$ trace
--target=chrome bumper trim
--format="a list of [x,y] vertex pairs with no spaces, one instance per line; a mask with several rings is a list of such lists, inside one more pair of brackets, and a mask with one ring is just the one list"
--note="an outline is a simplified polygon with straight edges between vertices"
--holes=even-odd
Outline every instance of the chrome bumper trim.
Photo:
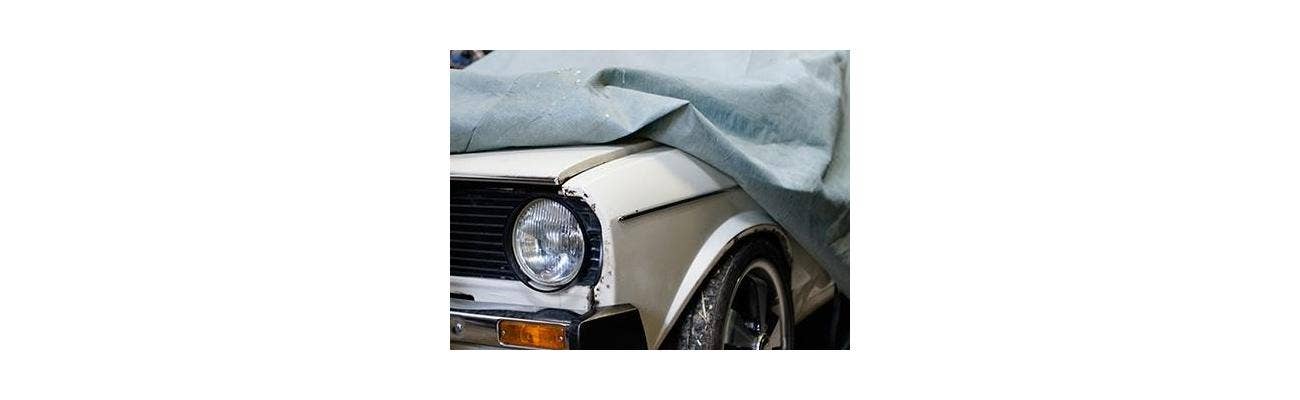
[[497,326],[500,320],[515,320],[556,324],[565,327],[566,334],[570,349],[646,348],[644,331],[637,308],[628,304],[600,307],[582,314],[567,310],[477,302],[459,299],[451,299],[450,326],[452,349],[486,346],[508,348],[519,348],[499,343]]

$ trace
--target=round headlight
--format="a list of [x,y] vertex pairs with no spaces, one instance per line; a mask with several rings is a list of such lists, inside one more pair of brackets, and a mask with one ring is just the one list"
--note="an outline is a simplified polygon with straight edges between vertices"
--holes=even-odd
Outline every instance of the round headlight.
[[580,271],[583,260],[585,243],[581,228],[575,216],[567,208],[553,200],[545,199],[536,199],[525,205],[518,215],[513,225],[512,240],[513,254],[518,267],[533,283],[549,287],[557,287],[566,284],[576,277]]

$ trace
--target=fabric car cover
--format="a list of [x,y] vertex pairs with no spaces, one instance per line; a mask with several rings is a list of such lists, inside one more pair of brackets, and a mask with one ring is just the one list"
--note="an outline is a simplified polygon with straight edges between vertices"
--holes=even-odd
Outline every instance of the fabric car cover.
[[681,150],[728,174],[824,266],[843,294],[849,291],[849,223],[848,52],[711,51],[707,52],[611,52],[495,51],[463,70],[451,70],[451,153],[477,152],[506,148],[607,143],[635,134]]

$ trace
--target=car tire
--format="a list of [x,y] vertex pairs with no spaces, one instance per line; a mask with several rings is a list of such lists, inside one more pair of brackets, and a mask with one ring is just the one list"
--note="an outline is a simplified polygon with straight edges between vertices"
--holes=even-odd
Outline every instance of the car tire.
[[793,343],[794,317],[789,284],[789,269],[777,245],[765,240],[752,240],[744,242],[733,249],[715,266],[681,315],[676,334],[678,349],[789,349]]

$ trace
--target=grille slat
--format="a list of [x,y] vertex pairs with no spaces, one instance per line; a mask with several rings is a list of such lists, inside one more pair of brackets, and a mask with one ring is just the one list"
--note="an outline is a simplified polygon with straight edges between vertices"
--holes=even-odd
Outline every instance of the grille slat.
[[460,248],[452,250],[451,258],[488,260],[495,262],[505,263],[507,262],[501,249],[489,250],[471,249]]
[[470,270],[493,273],[498,271],[498,268],[476,266],[468,265],[452,264],[453,266],[461,269]]
[[454,212],[449,215],[454,218],[458,217],[463,218],[482,218],[503,219],[507,217],[506,215],[494,214],[463,213]]
[[474,253],[483,254],[500,255],[501,253],[500,249],[492,250],[473,249],[467,248],[458,248],[453,250],[455,252],[470,252]]
[[450,258],[453,260],[467,261],[489,263],[496,263],[505,264],[505,260],[493,259],[479,258],[475,257],[457,256],[451,256]]
[[491,241],[471,240],[456,238],[453,237],[451,240],[452,243],[459,243],[469,245],[481,245],[496,246],[500,246],[502,243],[498,241]]
[[505,224],[503,223],[498,224],[490,223],[482,223],[462,222],[452,221],[451,224],[454,225],[469,226],[476,227],[499,228],[504,228]]
[[451,233],[455,238],[455,235],[481,235],[501,237],[503,234],[503,232],[491,231],[493,232],[470,231],[462,230],[456,230],[452,229]]
[[515,206],[505,205],[493,205],[471,204],[458,204],[454,203],[450,205],[455,209],[463,209],[467,210],[474,209],[497,210],[512,210]]

